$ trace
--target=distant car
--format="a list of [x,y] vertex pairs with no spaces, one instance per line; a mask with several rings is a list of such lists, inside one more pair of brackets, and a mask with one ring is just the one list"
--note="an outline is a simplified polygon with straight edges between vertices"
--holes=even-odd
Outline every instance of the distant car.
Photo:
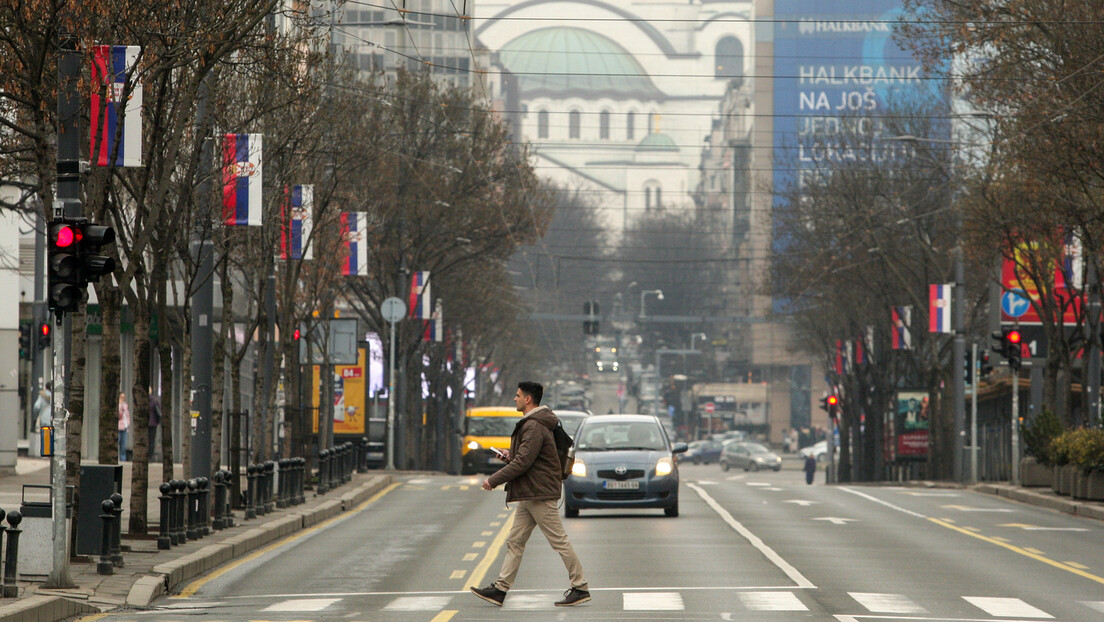
[[742,442],[748,440],[748,436],[746,432],[738,430],[731,430],[726,432],[716,433],[712,435],[713,440],[724,442],[727,441],[734,440]]
[[564,517],[578,517],[580,509],[633,508],[662,508],[667,516],[678,516],[679,473],[675,455],[687,451],[686,443],[672,443],[656,416],[635,414],[593,415],[584,419],[576,433],[575,461],[572,473],[564,482]]
[[584,419],[590,416],[590,412],[577,410],[554,410],[555,414],[562,424],[566,432],[574,438],[576,432]]
[[718,461],[722,448],[722,442],[713,440],[699,440],[690,442],[688,446],[688,450],[684,455],[680,457],[680,461],[688,461],[697,464],[709,464]]
[[[799,449],[799,453],[804,457],[813,456],[818,463],[824,463],[827,459],[827,443],[825,439],[804,448]],[[840,448],[836,447],[836,453],[838,457],[839,449]]]
[[757,471],[764,469],[781,470],[782,462],[781,458],[759,443],[749,442],[740,442],[732,441],[724,445],[719,460],[722,470],[727,471],[731,468],[743,468],[744,470]]

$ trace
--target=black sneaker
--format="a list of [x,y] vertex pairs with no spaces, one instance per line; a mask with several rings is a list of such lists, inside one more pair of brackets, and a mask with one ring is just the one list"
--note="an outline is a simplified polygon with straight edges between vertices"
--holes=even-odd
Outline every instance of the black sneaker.
[[484,600],[497,606],[502,606],[507,593],[499,589],[493,584],[482,588],[470,587],[471,592]]
[[592,599],[589,591],[578,589],[573,587],[566,591],[562,600],[555,602],[555,606],[573,606],[588,602]]

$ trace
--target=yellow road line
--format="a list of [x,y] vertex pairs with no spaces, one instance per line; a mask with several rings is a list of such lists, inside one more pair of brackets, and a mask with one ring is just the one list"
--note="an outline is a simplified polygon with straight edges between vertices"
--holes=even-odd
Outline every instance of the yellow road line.
[[1083,570],[1087,570],[1090,568],[1087,566],[1076,562],[1070,561],[1065,561],[1061,562],[1072,567]]
[[1090,573],[1065,563],[1052,560],[1023,548],[1012,545],[1000,539],[986,536],[971,532],[940,519],[928,518],[928,520],[936,524],[963,534],[995,545],[1051,566],[1099,583],[1104,584],[1104,578]]
[[350,517],[363,510],[369,505],[401,485],[400,483],[396,482],[391,484],[349,512],[340,514],[290,536],[277,541],[244,557],[222,566],[203,577],[189,584],[177,595],[171,596],[171,598],[187,598],[193,595],[205,584],[249,561],[330,525],[335,522]]
[[98,613],[87,616],[78,618],[76,622],[93,622],[102,619],[112,614],[108,613]]
[[472,545],[473,548],[482,548],[487,545],[485,541],[474,541]]
[[483,531],[482,533],[481,531],[481,536],[489,536],[493,535],[493,531]]
[[430,622],[448,622],[459,610],[443,610],[434,617]]
[[[505,542],[511,526],[511,521],[504,521],[504,524],[492,541],[483,558],[469,576],[468,580],[464,586],[465,590],[478,585],[483,579]],[[513,510],[508,515],[512,514]]]
[[466,570],[455,570],[450,574],[450,579],[461,579],[466,575]]
[[476,553],[468,553],[463,556],[463,561],[471,561],[475,560],[478,556],[478,554]]

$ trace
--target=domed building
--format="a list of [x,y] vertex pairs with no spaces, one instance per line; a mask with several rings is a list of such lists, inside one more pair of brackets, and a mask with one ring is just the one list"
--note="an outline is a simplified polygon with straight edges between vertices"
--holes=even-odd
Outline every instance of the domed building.
[[654,209],[690,209],[693,204],[690,193],[697,187],[702,140],[709,133],[717,105],[729,85],[751,72],[743,51],[751,46],[751,2],[692,2],[680,4],[642,0],[612,3],[595,0],[530,0],[515,3],[503,0],[476,3],[475,33],[477,42],[497,58],[501,72],[514,78],[498,81],[503,91],[493,96],[518,108],[513,116],[518,139],[532,146],[539,172],[556,183],[582,191],[594,203],[608,232],[617,234],[635,218]]

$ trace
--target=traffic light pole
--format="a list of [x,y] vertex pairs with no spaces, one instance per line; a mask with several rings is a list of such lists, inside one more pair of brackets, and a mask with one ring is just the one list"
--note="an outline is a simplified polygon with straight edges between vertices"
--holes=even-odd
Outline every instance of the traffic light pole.
[[971,343],[971,365],[974,380],[972,384],[971,397],[971,421],[970,425],[971,429],[970,464],[970,483],[977,483],[978,479],[978,454],[979,450],[978,443],[977,420],[978,388],[979,384],[980,372],[978,368],[978,347],[977,343]]
[[[190,412],[192,417],[191,468],[190,477],[211,477],[211,404],[213,385],[212,369],[213,347],[213,311],[214,253],[212,240],[203,237],[201,225],[197,225],[197,232],[192,243],[192,251],[198,264],[197,287],[192,297],[191,321],[192,349],[192,401]],[[199,205],[206,205],[210,193],[212,173],[209,168],[212,158],[211,140],[207,138],[209,97],[207,81],[205,77],[199,85],[196,116],[197,134],[203,141],[200,154],[201,182],[197,190]]]
[[1013,486],[1018,486],[1020,482],[1019,473],[1019,456],[1020,452],[1019,443],[1019,369],[1012,369],[1012,403],[1011,426],[1011,474],[1010,481]]

